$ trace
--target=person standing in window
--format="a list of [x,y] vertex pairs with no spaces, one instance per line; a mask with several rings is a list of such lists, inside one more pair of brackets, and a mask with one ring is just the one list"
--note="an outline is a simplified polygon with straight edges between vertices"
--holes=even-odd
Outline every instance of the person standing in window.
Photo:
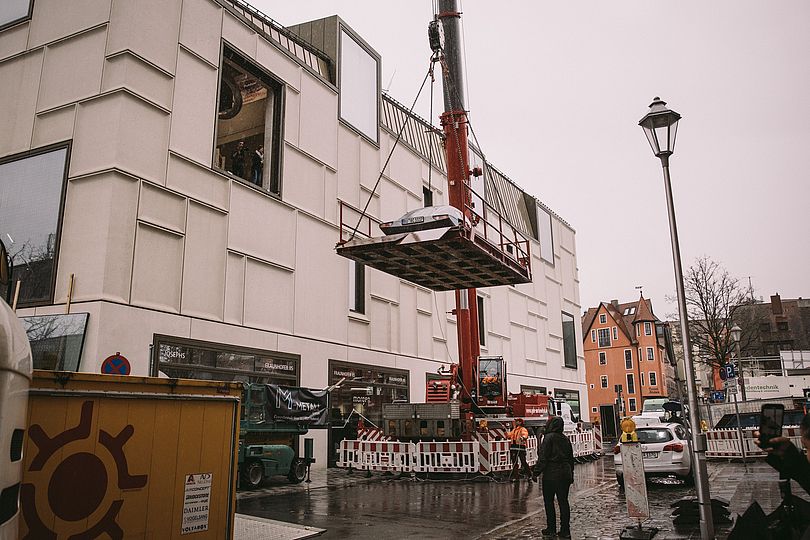
[[245,165],[247,156],[247,152],[244,141],[240,140],[231,156],[232,168],[231,172],[235,175],[245,179]]
[[252,153],[252,167],[251,182],[258,186],[262,185],[263,168],[264,150],[263,144],[261,145]]

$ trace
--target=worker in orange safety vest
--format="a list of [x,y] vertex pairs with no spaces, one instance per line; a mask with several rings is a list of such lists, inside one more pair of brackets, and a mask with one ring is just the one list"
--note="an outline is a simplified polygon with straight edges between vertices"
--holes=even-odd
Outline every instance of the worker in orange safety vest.
[[520,466],[522,465],[524,471],[528,474],[530,481],[536,482],[536,477],[532,472],[527,462],[526,457],[527,446],[529,435],[528,431],[524,426],[524,422],[522,418],[517,418],[513,429],[506,434],[511,443],[510,451],[513,466],[511,476],[516,482],[520,480]]

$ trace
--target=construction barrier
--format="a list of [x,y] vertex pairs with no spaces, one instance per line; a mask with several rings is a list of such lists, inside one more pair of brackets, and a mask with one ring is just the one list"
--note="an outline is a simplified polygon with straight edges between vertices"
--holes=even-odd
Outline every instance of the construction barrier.
[[592,429],[594,436],[594,451],[595,455],[600,456],[604,454],[604,446],[602,433],[600,425],[594,425]]
[[576,458],[583,458],[593,456],[597,454],[595,444],[595,438],[594,431],[590,430],[586,431],[571,431],[565,433],[572,445],[574,456]]
[[422,473],[474,473],[479,471],[478,457],[479,441],[456,441],[454,442],[421,442],[415,445],[415,452],[413,472]]
[[527,463],[533,467],[537,463],[538,459],[538,439],[534,436],[530,436],[528,440],[527,447]]
[[359,447],[359,468],[363,470],[397,472],[411,472],[414,468],[417,450],[415,444],[391,441],[361,441]]
[[391,437],[385,435],[381,429],[377,428],[359,428],[357,432],[357,440],[364,441],[386,441],[391,440]]
[[[754,429],[744,429],[742,445],[739,436],[739,432],[735,427],[725,429],[714,429],[706,432],[707,442],[706,458],[742,458],[742,448],[745,449],[746,457],[765,457],[766,453],[754,443]],[[800,431],[798,427],[785,427],[782,432],[783,436],[788,438],[797,448],[802,449]]]
[[359,440],[342,440],[339,445],[338,458],[336,464],[338,468],[359,469],[360,467],[360,456],[359,452],[361,441]]

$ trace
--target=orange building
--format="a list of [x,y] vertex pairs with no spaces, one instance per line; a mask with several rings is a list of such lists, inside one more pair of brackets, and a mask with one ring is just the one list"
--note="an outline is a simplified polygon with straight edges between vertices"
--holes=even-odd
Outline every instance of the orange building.
[[600,421],[604,434],[614,434],[616,417],[640,414],[645,399],[667,397],[667,359],[663,342],[658,336],[659,319],[653,314],[651,301],[640,296],[639,301],[621,304],[616,300],[588,309],[582,318],[586,378],[590,407],[589,416],[592,421]]

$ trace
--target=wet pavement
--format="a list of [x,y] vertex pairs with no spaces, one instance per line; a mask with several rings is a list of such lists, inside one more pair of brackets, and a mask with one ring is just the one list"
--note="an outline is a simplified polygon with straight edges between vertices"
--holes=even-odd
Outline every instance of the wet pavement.
[[[326,529],[322,538],[437,538],[528,539],[541,537],[540,531],[546,526],[539,486],[525,480],[518,483],[488,478],[459,478],[451,480],[375,474],[368,478],[365,473],[331,469],[312,471],[312,483],[292,485],[281,479],[260,490],[238,493],[237,511],[245,514]],[[571,497],[573,539],[616,539],[624,526],[632,524],[627,517],[624,495],[616,486],[612,455],[594,462],[577,465]],[[743,512],[755,498],[769,513],[780,504],[776,472],[760,460],[745,467],[741,463],[709,462],[711,496],[729,500],[732,517]],[[683,497],[694,495],[694,491],[676,480],[650,480],[648,488],[652,518],[646,524],[661,529],[655,540],[699,538],[698,530],[674,530],[671,519],[671,503]],[[725,538],[730,529],[718,528],[718,538]]]

